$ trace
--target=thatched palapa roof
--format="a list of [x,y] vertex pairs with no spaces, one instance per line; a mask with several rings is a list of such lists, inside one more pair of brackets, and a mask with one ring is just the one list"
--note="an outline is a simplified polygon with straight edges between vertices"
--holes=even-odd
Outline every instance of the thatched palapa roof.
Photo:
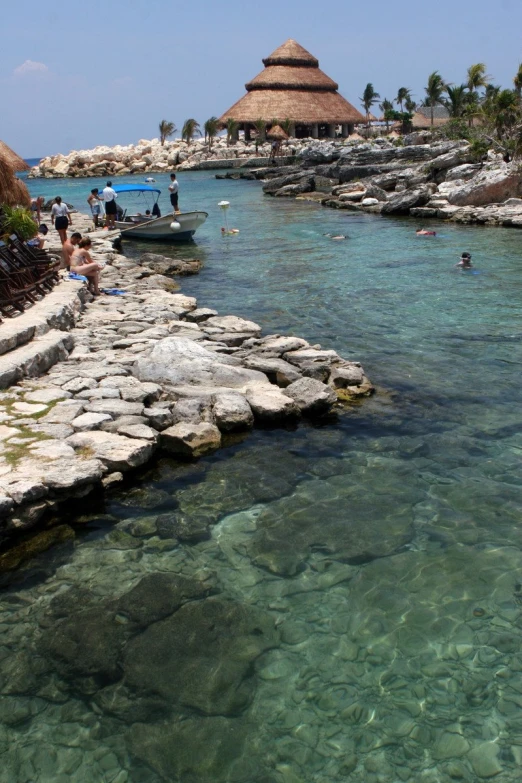
[[289,39],[264,60],[265,69],[245,85],[248,93],[220,117],[220,123],[224,124],[231,118],[240,123],[253,123],[260,118],[269,124],[274,117],[291,120],[297,124],[350,124],[364,121],[363,115],[337,92],[338,84],[320,70],[318,60],[293,39]]
[[15,177],[13,169],[6,159],[0,155],[0,205],[5,204],[9,206],[30,206],[31,201],[29,193],[24,183]]
[[267,134],[267,138],[275,140],[287,140],[289,137],[282,127],[278,125],[274,125],[271,129]]
[[25,171],[30,169],[30,166],[4,142],[0,140],[0,157],[11,167],[14,172]]
[[[414,114],[412,120],[412,127],[415,129],[428,129],[432,127],[431,123],[431,107],[427,106],[423,106],[418,108]],[[444,125],[449,121],[450,117],[449,111],[445,106],[438,104],[433,107],[434,122],[433,127],[439,127]]]

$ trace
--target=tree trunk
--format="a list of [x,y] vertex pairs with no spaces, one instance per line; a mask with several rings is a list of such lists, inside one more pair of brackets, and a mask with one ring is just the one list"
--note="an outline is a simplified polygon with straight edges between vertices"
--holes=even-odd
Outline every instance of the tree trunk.
[[431,126],[435,125],[434,124],[434,106],[433,101],[430,106],[431,106]]

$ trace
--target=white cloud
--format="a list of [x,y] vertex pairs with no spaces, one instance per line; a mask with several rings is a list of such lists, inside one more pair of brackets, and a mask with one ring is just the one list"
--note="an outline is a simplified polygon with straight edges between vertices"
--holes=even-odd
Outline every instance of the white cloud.
[[19,77],[36,74],[41,75],[45,74],[49,72],[48,66],[43,63],[38,62],[34,61],[28,59],[23,63],[14,69],[13,75]]

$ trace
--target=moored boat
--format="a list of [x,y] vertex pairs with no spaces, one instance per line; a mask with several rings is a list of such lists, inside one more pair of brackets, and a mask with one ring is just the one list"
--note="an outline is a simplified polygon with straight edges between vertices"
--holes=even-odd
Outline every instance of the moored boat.
[[168,242],[174,242],[191,240],[197,230],[207,219],[209,213],[202,211],[194,211],[155,217],[159,213],[158,198],[162,191],[149,185],[134,184],[128,185],[121,184],[112,186],[117,195],[130,192],[139,193],[152,199],[152,208],[144,213],[127,214],[127,210],[121,211],[119,219],[115,223],[116,228],[120,230],[122,239],[135,239]]

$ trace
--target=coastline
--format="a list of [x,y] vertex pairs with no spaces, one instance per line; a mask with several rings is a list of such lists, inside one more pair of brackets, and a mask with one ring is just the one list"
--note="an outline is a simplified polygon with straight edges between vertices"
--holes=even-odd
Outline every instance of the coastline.
[[180,171],[234,170],[215,177],[259,179],[264,181],[264,192],[269,195],[310,200],[333,209],[397,216],[407,215],[422,221],[433,219],[465,224],[522,228],[522,176],[516,162],[505,163],[500,155],[490,151],[485,160],[477,161],[468,142],[430,138],[431,134],[413,133],[397,141],[381,137],[371,141],[292,139],[285,143],[275,165],[269,161],[270,145],[241,141],[229,146],[223,138],[216,139],[211,149],[202,139],[190,144],[177,140],[160,144],[159,140],[141,140],[137,145],[98,148],[45,158],[29,172],[29,178],[95,177],[161,173]]
[[[124,295],[102,296],[93,301],[82,283],[63,281],[58,288],[72,286],[72,299],[61,322],[51,321],[51,328],[40,340],[58,334],[62,346],[43,375],[15,380],[0,396],[3,451],[0,473],[1,538],[6,539],[40,526],[64,502],[122,482],[124,474],[141,467],[163,452],[182,460],[199,458],[227,444],[227,439],[249,431],[254,426],[271,427],[297,423],[301,417],[320,418],[329,415],[336,405],[371,394],[373,389],[359,363],[346,361],[335,352],[293,336],[263,335],[259,324],[198,306],[196,298],[183,295],[171,275],[198,274],[201,265],[197,259],[180,261],[146,252],[137,262],[115,253],[107,239],[107,232],[91,232],[94,258],[106,263],[100,285],[126,291]],[[0,557],[2,567],[15,567],[26,551],[23,545]],[[85,232],[91,222],[89,217],[75,212],[75,228]],[[41,374],[34,362],[28,366],[26,376]],[[46,547],[54,540],[47,532],[42,537]]]

